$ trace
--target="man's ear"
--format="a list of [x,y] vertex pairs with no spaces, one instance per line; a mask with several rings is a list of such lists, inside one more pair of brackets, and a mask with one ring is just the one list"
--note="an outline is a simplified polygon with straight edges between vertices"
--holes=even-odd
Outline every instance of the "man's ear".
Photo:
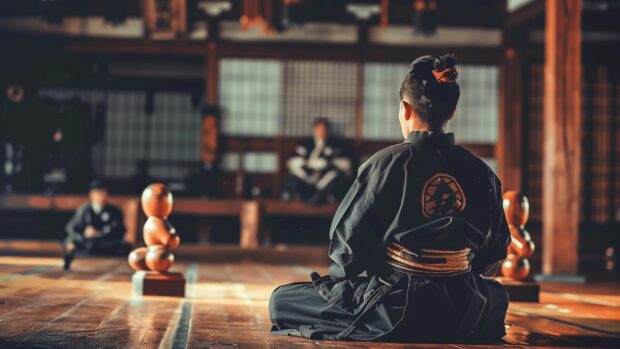
[[404,114],[403,115],[405,120],[410,120],[412,117],[413,119],[414,114],[413,110],[410,104],[405,101],[401,101],[402,106],[404,110]]

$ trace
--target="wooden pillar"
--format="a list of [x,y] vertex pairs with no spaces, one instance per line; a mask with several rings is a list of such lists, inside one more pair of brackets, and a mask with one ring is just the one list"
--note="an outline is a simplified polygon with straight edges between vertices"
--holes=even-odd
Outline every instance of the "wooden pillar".
[[286,162],[287,158],[290,154],[285,153],[284,146],[284,140],[282,135],[277,135],[274,139],[274,152],[277,157],[278,161],[277,166],[277,170],[273,177],[272,188],[272,192],[271,190],[272,197],[280,197],[282,193],[282,188],[284,180],[284,175],[286,172]]
[[142,237],[142,227],[145,220],[140,217],[142,216],[140,200],[136,199],[127,199],[122,201],[119,205],[123,212],[124,224],[126,228],[126,232],[124,237],[126,241],[133,245],[141,244],[143,240]]
[[581,125],[582,116],[580,83],[581,77],[581,18],[582,0],[546,0],[545,59],[544,79],[543,166],[543,273],[549,275],[576,275],[578,263],[578,241],[581,162],[581,146],[582,142]]
[[496,158],[498,165],[499,173],[502,183],[504,191],[511,190],[522,191],[522,158],[523,140],[522,125],[523,87],[522,58],[519,50],[515,45],[507,44],[504,53],[504,61],[500,69],[500,107],[499,136],[496,148]]
[[387,28],[389,24],[389,0],[381,0],[381,5],[380,24],[381,28]]
[[259,247],[260,243],[260,234],[262,215],[260,202],[256,201],[247,201],[242,204],[240,220],[241,227],[240,236],[240,247],[244,249],[255,249]]
[[219,56],[218,52],[220,39],[220,19],[216,16],[209,16],[207,19],[208,32],[206,57],[205,66],[205,94],[206,104],[210,106],[215,106],[219,104]]

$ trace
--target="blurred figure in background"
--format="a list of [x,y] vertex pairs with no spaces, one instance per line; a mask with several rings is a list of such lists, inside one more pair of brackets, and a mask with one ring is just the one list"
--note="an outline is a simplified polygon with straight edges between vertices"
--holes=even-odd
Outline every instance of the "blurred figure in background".
[[127,255],[132,247],[124,239],[125,229],[122,210],[108,203],[109,194],[106,186],[100,180],[94,180],[91,184],[89,194],[90,202],[83,205],[78,209],[73,217],[66,225],[67,236],[64,242],[64,268],[68,271],[77,251],[84,251],[90,255]]
[[283,200],[301,200],[314,205],[322,204],[326,202],[335,203],[339,198],[341,189],[351,174],[351,160],[343,155],[341,149],[337,147],[329,136],[329,120],[324,117],[319,117],[314,120],[313,131],[313,139],[309,140],[303,144],[296,147],[295,154],[288,160],[287,165],[290,175],[284,182]]

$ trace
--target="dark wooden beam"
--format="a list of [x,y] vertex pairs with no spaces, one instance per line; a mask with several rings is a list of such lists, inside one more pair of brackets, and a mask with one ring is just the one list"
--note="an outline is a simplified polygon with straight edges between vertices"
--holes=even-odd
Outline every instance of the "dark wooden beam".
[[214,106],[218,105],[219,101],[219,62],[218,48],[217,50],[218,43],[214,41],[210,41],[207,43],[206,66],[205,72],[206,96],[206,101],[209,106]]
[[[371,44],[363,46],[356,44],[294,43],[228,41],[218,41],[217,52],[220,58],[229,57],[274,59],[291,59],[345,61],[409,62],[416,57],[427,54],[443,54],[451,52],[457,55],[461,64],[498,64],[502,56],[502,47],[476,46],[459,47],[449,46],[430,47],[416,46],[394,46]],[[60,40],[59,45],[62,52],[99,55],[103,54],[118,55],[167,55],[200,56],[204,55],[207,43],[194,41],[165,42],[142,40],[82,39]]]
[[70,40],[60,40],[61,50],[71,53],[86,54],[114,54],[125,55],[129,54],[144,55],[204,55],[205,51],[205,42],[176,41],[172,42],[166,41],[139,40],[127,39],[120,40],[108,39],[74,39]]
[[619,174],[617,164],[618,156],[617,152],[618,146],[618,134],[620,130],[619,123],[620,114],[618,112],[618,85],[619,81],[618,70],[615,66],[607,68],[611,70],[610,78],[611,86],[610,91],[610,95],[613,101],[615,99],[616,103],[612,103],[610,110],[611,118],[609,128],[611,129],[609,143],[610,154],[608,163],[610,168],[608,176],[608,182],[610,185],[608,196],[609,204],[607,215],[608,222],[611,223],[618,221],[617,215],[618,213],[617,196],[618,190],[617,179]]
[[[499,135],[496,147],[496,157],[499,175],[502,181],[504,191],[510,190],[523,191],[524,167],[523,155],[525,147],[523,107],[525,103],[524,96],[524,67],[523,47],[527,47],[527,41],[522,32],[515,32],[505,24],[502,33],[502,43],[504,50],[500,70],[499,92],[500,104]],[[505,20],[511,15],[506,9],[503,15]]]
[[[0,210],[32,210],[55,211],[74,211],[88,201],[87,195],[58,195],[54,196],[40,195],[30,195],[20,194],[18,195],[0,195]],[[126,230],[124,238],[129,242],[133,244],[141,241],[140,226],[144,223],[139,201],[136,197],[130,196],[110,196],[110,203],[120,208],[123,213],[123,219]]]
[[582,135],[581,80],[581,0],[546,0],[545,58],[543,107],[544,112],[543,131],[543,274],[577,274],[578,250],[578,233],[580,212],[581,144]]
[[[294,147],[308,137],[287,137],[283,136],[275,138],[267,137],[238,137],[224,136],[222,139],[222,146],[224,150],[234,152],[244,152],[249,150],[263,152],[268,152],[272,151],[277,147],[281,147],[284,154],[291,154]],[[357,149],[354,139],[345,139],[340,141],[347,150],[351,150],[356,149],[360,151],[359,155],[366,154],[371,154],[377,151],[395,144],[399,142],[398,140],[390,141],[379,141],[363,140]],[[462,145],[481,157],[488,158],[494,157],[495,151],[495,146],[491,144],[486,144],[471,143]]]
[[523,100],[523,69],[522,59],[519,48],[515,45],[510,44],[506,46],[504,61],[500,69],[500,106],[499,135],[496,150],[496,159],[498,164],[499,174],[502,181],[504,191],[509,190],[522,191],[522,152],[523,136],[522,132]]

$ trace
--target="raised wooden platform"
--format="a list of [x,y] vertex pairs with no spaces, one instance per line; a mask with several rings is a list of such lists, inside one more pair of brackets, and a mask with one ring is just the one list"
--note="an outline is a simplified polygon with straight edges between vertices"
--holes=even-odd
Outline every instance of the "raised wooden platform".
[[[0,194],[0,210],[37,210],[69,212],[74,211],[82,205],[89,201],[86,195],[59,195],[53,196],[17,194],[8,195]],[[133,244],[142,242],[140,230],[145,218],[142,214],[140,208],[140,203],[138,197],[124,196],[110,196],[110,203],[117,206],[123,211],[125,228],[126,226],[125,240]]]
[[[309,206],[302,202],[291,202],[274,199],[222,199],[188,198],[174,198],[174,212],[170,218],[173,223],[175,215],[190,215],[202,218],[199,231],[202,240],[208,240],[209,231],[208,224],[204,224],[208,218],[217,217],[238,217],[241,225],[240,238],[240,246],[245,249],[256,249],[262,245],[266,245],[269,240],[270,228],[266,223],[266,218],[273,217],[311,217],[319,219],[331,219],[337,208],[337,204],[327,204],[319,206]],[[87,197],[83,195],[67,195],[61,194],[53,196],[17,194],[19,195],[0,195],[0,210],[36,210],[59,211],[74,211],[83,204],[87,202]],[[143,243],[141,231],[146,218],[142,212],[138,197],[122,196],[110,196],[110,203],[118,206],[124,213],[124,222],[127,229],[125,239],[132,244],[139,244]]]
[[187,298],[131,297],[131,271],[123,259],[77,259],[71,272],[63,272],[60,259],[0,256],[0,348],[61,348],[65,347],[110,348],[237,348],[412,348],[476,348],[509,347],[616,348],[620,346],[620,284],[600,283],[581,285],[542,284],[541,303],[511,303],[508,316],[508,334],[502,342],[491,346],[468,345],[365,343],[313,341],[269,335],[270,322],[267,307],[270,292],[279,284],[309,279],[308,274],[311,270],[326,272],[325,266],[261,264],[253,263],[179,263],[172,268],[186,275],[188,281]]
[[173,272],[162,274],[156,272],[136,271],[132,277],[132,294],[135,296],[160,296],[181,297],[185,297],[185,289],[186,281],[182,273],[177,272]]
[[508,293],[510,301],[521,302],[539,302],[540,298],[540,286],[538,283],[529,281],[518,281],[500,277],[498,279],[502,284]]
[[[238,262],[294,265],[303,264],[309,261],[319,264],[326,264],[330,262],[327,252],[327,246],[293,246],[283,245],[267,246],[260,249],[241,249],[235,244],[223,244],[211,245],[184,243],[174,250],[175,259],[182,260],[190,260],[204,262]],[[62,246],[60,241],[38,241],[32,240],[0,239],[0,255],[21,256],[62,257]]]

